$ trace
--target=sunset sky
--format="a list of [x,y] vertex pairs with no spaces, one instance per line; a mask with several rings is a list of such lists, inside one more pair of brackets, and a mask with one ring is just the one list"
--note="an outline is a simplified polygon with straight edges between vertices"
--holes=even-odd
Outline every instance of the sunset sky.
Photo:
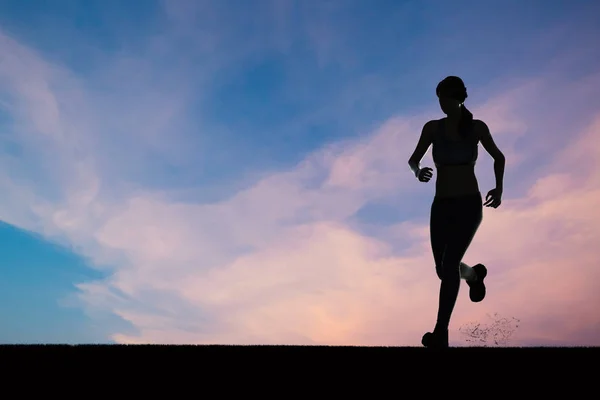
[[[429,242],[429,214],[435,183],[418,183],[406,165],[425,122],[442,117],[435,94],[436,84],[448,74],[463,77],[469,91],[467,105],[477,118],[485,121],[507,159],[503,203],[499,209],[484,209],[484,219],[464,262],[488,266],[487,296],[482,303],[471,303],[464,281],[450,325],[450,345],[467,345],[458,328],[472,322],[490,323],[489,314],[520,319],[509,344],[517,346],[600,346],[600,138],[600,1],[295,0],[78,0],[2,0],[0,4],[0,343],[111,343],[420,346],[421,336],[435,325],[439,286]],[[476,172],[483,195],[494,187],[493,160],[481,147]],[[429,151],[421,165],[433,167]]]

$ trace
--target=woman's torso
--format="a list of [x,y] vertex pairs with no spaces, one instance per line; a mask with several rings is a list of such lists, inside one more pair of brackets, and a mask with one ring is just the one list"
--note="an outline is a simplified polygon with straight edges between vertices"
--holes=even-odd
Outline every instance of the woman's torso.
[[469,155],[469,160],[465,160],[458,165],[453,165],[449,163],[436,163],[437,174],[436,181],[436,197],[455,197],[479,193],[479,188],[477,179],[475,173],[475,163],[477,156],[477,146],[479,141],[475,129],[471,130],[471,136],[464,138],[460,136],[457,128],[446,124],[446,118],[438,120],[438,126],[436,130],[438,137],[434,137],[433,146],[438,146],[443,148],[434,149],[439,153],[445,151],[462,151]]

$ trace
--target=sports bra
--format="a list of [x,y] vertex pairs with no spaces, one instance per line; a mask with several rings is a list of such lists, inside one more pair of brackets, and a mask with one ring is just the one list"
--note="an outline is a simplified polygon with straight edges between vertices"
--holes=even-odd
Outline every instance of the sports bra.
[[478,155],[478,141],[473,138],[473,124],[469,129],[465,137],[459,140],[451,140],[444,136],[444,124],[443,120],[438,120],[438,128],[434,133],[432,143],[432,156],[436,167],[444,166],[471,165],[475,165]]

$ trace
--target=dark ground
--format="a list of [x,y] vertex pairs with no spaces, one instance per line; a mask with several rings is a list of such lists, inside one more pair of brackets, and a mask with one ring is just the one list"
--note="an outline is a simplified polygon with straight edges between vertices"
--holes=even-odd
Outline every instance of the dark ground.
[[336,346],[280,346],[196,345],[46,345],[0,345],[0,359],[8,357],[33,357],[37,358],[58,357],[65,359],[80,357],[154,358],[159,357],[164,360],[171,359],[201,358],[205,360],[218,360],[224,358],[241,362],[256,360],[263,362],[291,363],[308,360],[334,364],[360,360],[364,362],[389,362],[394,363],[401,359],[405,360],[410,359],[452,358],[456,357],[473,359],[484,358],[490,361],[501,360],[505,358],[537,360],[588,360],[597,366],[600,359],[600,347],[458,347],[441,350],[433,350],[422,347],[370,347]]
[[[457,392],[460,397],[560,397],[576,398],[598,392],[600,348],[550,348],[453,348],[437,351],[419,347],[247,346],[98,345],[0,345],[0,397],[7,399],[26,398],[25,393],[43,393],[44,397],[78,397],[145,398],[149,396],[173,399],[192,397],[211,399],[223,399],[245,397],[288,399],[297,397],[333,400],[350,398],[371,399],[436,397],[438,392],[450,393]],[[127,394],[125,387],[134,387]]]

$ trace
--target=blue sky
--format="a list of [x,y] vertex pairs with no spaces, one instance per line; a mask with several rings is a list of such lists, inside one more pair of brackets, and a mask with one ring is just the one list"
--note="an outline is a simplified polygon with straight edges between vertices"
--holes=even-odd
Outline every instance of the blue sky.
[[[431,316],[418,317],[407,331],[378,314],[414,312],[394,305],[402,293],[422,293],[422,309],[436,302],[435,274],[411,272],[413,263],[430,264],[428,257],[426,226],[433,186],[416,185],[405,165],[425,121],[439,116],[434,86],[447,75],[463,76],[469,91],[468,106],[487,122],[512,164],[507,167],[507,215],[517,215],[521,204],[531,202],[530,186],[556,174],[554,161],[577,137],[585,137],[599,110],[597,89],[600,59],[594,40],[600,33],[595,19],[600,7],[588,1],[374,1],[73,1],[47,2],[30,0],[0,2],[0,184],[5,197],[0,203],[1,237],[7,245],[0,255],[1,342],[164,342],[416,344]],[[575,332],[547,338],[532,327],[521,339],[523,343],[587,342],[589,325]],[[487,308],[458,314],[456,324],[496,311],[514,312],[500,297]],[[493,185],[492,162],[483,152],[478,167],[483,192]],[[498,283],[508,279],[511,262],[497,255]],[[564,322],[558,314],[549,322],[529,317],[531,327]],[[489,252],[484,232],[474,254]],[[374,276],[396,284],[384,291]],[[414,287],[413,273],[426,280]],[[356,298],[348,310],[346,295]],[[341,261],[357,250],[352,262]],[[377,314],[375,323],[364,316]]]

